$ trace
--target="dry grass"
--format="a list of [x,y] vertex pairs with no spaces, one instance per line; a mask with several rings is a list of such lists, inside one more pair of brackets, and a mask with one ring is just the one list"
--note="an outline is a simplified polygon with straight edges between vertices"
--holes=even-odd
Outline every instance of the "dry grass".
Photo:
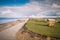
[[40,36],[39,37],[34,34],[34,36],[32,36],[33,32],[32,34],[28,33],[25,29],[24,31],[21,30],[17,32],[16,35],[17,39],[20,40],[46,40]]

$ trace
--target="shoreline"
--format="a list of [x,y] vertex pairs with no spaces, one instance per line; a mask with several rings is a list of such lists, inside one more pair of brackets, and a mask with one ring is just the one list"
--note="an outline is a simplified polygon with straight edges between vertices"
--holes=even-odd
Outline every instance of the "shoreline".
[[0,24],[0,31],[4,30],[13,26],[22,22],[22,20],[17,20],[15,21],[8,22],[6,23]]
[[[6,29],[0,32],[0,40],[17,40],[17,38],[16,38],[16,34],[19,31],[19,29],[21,29],[25,24],[28,21],[27,19],[21,21],[19,19],[18,22],[13,22],[17,24],[7,29]],[[20,21],[20,22],[19,22]]]

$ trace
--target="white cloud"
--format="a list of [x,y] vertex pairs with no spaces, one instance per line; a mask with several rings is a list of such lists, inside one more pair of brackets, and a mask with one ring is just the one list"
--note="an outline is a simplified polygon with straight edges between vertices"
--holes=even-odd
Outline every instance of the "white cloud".
[[[52,12],[55,11],[53,12],[57,11],[53,9],[45,6],[39,5],[41,4],[35,1],[32,2],[25,4],[27,5],[19,6],[10,6],[0,7],[0,17],[11,17],[15,18],[18,17],[16,18],[21,17],[25,17],[29,16],[27,17],[31,16],[30,17],[34,16],[38,16],[38,17],[42,16],[46,16],[44,15],[50,13],[48,12]],[[60,14],[59,13],[59,15],[60,15]]]
[[54,4],[52,4],[52,7],[55,8],[60,8],[60,5]]

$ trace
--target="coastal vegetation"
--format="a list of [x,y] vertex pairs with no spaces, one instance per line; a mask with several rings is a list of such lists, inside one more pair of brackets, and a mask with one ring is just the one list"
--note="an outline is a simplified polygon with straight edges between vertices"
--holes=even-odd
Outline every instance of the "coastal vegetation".
[[25,26],[27,29],[39,34],[49,36],[53,37],[60,38],[60,23],[56,22],[55,27],[53,28],[48,26],[48,21],[45,19],[39,19],[35,18],[37,19],[32,18],[34,19],[29,19],[29,20],[26,24]]
[[48,19],[42,18],[30,18],[26,24],[16,33],[16,36],[18,40],[60,40],[60,19],[54,19],[56,20],[56,24],[55,22],[54,27],[50,27],[49,24],[49,23]]

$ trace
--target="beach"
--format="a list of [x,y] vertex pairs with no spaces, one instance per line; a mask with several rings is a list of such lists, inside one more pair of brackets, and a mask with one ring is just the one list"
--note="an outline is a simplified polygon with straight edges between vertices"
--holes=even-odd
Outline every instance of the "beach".
[[16,37],[16,33],[17,33],[19,29],[21,29],[28,20],[29,19],[24,19],[26,20],[20,23],[15,22],[17,23],[9,28],[5,29],[1,31],[0,32],[0,40],[17,40]]

